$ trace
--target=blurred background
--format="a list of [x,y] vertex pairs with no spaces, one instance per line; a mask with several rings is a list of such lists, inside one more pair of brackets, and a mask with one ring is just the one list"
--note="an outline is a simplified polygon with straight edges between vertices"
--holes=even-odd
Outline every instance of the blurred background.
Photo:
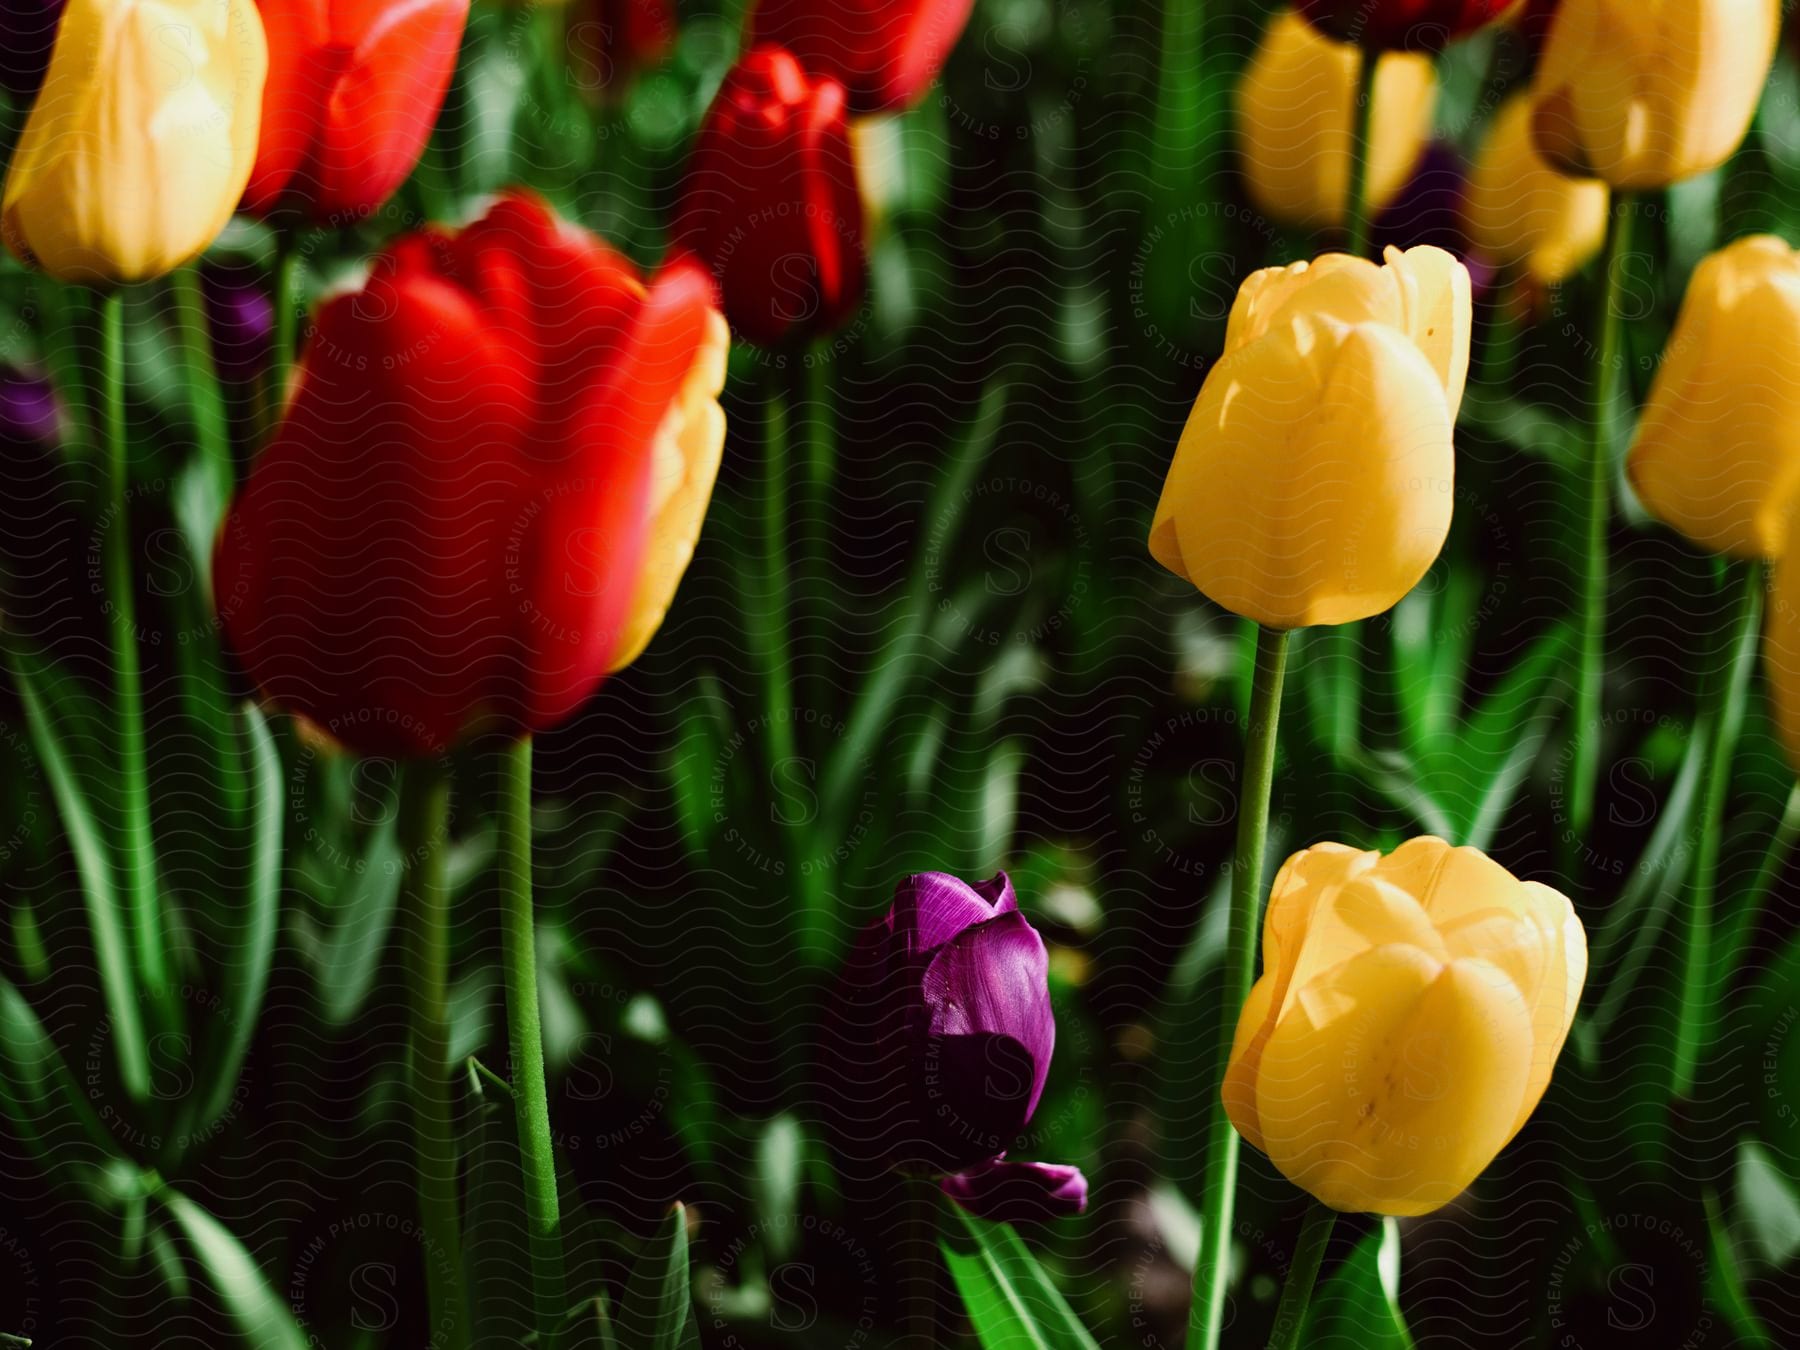
[[[868,300],[837,334],[803,349],[733,348],[724,470],[693,569],[649,653],[537,748],[539,954],[572,1292],[613,1294],[672,1200],[688,1204],[701,1344],[840,1350],[891,1343],[896,1316],[891,1219],[843,1197],[813,1104],[815,1020],[850,940],[909,871],[1008,872],[1050,949],[1059,1038],[1048,1091],[1019,1154],[1081,1164],[1095,1187],[1087,1215],[1031,1229],[1028,1241],[1101,1346],[1179,1347],[1196,1247],[1205,1072],[1218,1011],[1203,993],[1220,958],[1250,662],[1240,625],[1150,562],[1143,540],[1168,461],[1244,275],[1334,243],[1267,218],[1246,196],[1232,145],[1232,89],[1268,18],[1266,5],[1220,0],[1199,14],[1130,0],[981,0],[937,87],[915,108],[858,129],[871,273]],[[109,846],[105,612],[88,409],[60,376],[92,339],[93,304],[6,261],[0,263],[0,548],[8,661],[0,733],[0,1330],[64,1346],[423,1346],[422,1271],[405,1103],[395,764],[355,759],[250,711],[198,580],[217,481],[197,468],[176,299],[152,285],[130,295],[133,532],[156,834],[181,973],[178,1015],[151,1027],[148,1100],[120,1092],[85,893]],[[1449,547],[1426,582],[1387,617],[1300,639],[1283,722],[1270,861],[1323,838],[1383,849],[1424,831],[1471,843],[1572,895],[1594,947],[1587,1003],[1542,1110],[1460,1202],[1421,1221],[1340,1223],[1330,1259],[1369,1265],[1320,1309],[1314,1345],[1673,1346],[1800,1345],[1800,898],[1785,858],[1793,780],[1753,696],[1729,806],[1716,951],[1727,1021],[1677,1122],[1664,1098],[1678,953],[1666,922],[1688,868],[1697,784],[1692,653],[1717,622],[1711,563],[1630,506],[1618,520],[1599,826],[1574,840],[1562,812],[1579,495],[1574,481],[1595,309],[1593,266],[1521,303],[1483,289]],[[602,5],[506,8],[478,0],[439,128],[413,180],[371,221],[302,246],[307,294],[345,286],[382,242],[427,220],[464,220],[503,184],[527,183],[645,266],[657,261],[692,137],[738,46],[740,7],[682,3],[666,44],[622,54]],[[1746,146],[1724,169],[1644,200],[1628,274],[1627,384],[1642,399],[1693,264],[1720,242],[1765,229],[1800,243],[1800,70],[1785,49]],[[1463,251],[1461,175],[1504,94],[1530,75],[1528,43],[1497,27],[1443,56],[1433,141],[1375,238]],[[498,1069],[506,1054],[493,897],[495,746],[456,753],[452,1053]],[[203,260],[202,279],[242,467],[271,316],[272,234],[240,217]],[[1263,1343],[1301,1216],[1296,1191],[1246,1148],[1227,1345]],[[491,1316],[479,1345],[519,1344],[529,1319],[515,1191],[477,1185],[467,1200],[468,1272]],[[472,1067],[455,1095],[456,1127],[479,1177],[516,1168],[511,1113]],[[941,1343],[973,1344],[945,1279]],[[23,125],[24,107],[0,104],[0,157]]]

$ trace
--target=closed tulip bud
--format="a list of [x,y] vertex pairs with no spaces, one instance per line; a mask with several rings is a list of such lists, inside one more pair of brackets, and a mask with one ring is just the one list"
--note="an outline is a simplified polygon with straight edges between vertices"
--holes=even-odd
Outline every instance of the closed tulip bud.
[[1800,357],[1800,255],[1772,235],[1743,238],[1706,258],[1694,272],[1628,458],[1628,471],[1637,493],[1650,512],[1704,549],[1741,558],[1779,558],[1787,551],[1789,510],[1800,488],[1800,389],[1795,373]]
[[1322,32],[1339,41],[1357,43],[1369,50],[1439,51],[1451,40],[1473,32],[1501,16],[1515,0],[1297,0],[1296,9]]
[[0,0],[0,34],[4,34],[5,44],[0,50],[0,86],[16,103],[27,104],[34,98],[44,78],[65,0]]
[[1267,1154],[1283,1174],[1333,1209],[1401,1216],[1424,1214],[1455,1199],[1523,1127],[1546,1087],[1577,1008],[1588,966],[1585,934],[1566,897],[1544,885],[1519,881],[1479,851],[1420,837],[1385,855],[1325,843],[1291,856],[1274,883],[1264,927],[1264,968],[1239,1017],[1223,1088],[1226,1111],[1241,1136]]
[[47,380],[0,365],[0,446],[29,445],[52,446],[60,437],[61,416],[54,390]]
[[327,0],[260,0],[270,42],[270,72],[264,101],[263,132],[243,204],[245,210],[263,216],[288,212],[311,223],[344,222],[367,214],[387,200],[412,171],[428,139],[452,77],[470,0],[368,0],[354,5]]
[[857,116],[901,109],[915,102],[935,78],[968,22],[974,0],[755,0],[750,19],[751,42],[776,44],[792,52],[808,72],[837,80],[848,92],[851,111]]
[[16,256],[63,281],[94,285],[131,283],[163,275],[196,257],[212,242],[236,208],[255,154],[267,55],[261,22],[251,0],[70,0],[62,18],[46,77],[12,157],[0,206],[0,233]]
[[404,238],[378,260],[364,289],[334,298],[320,310],[284,420],[231,508],[218,543],[214,585],[225,630],[264,693],[362,752],[435,754],[477,728],[521,734],[552,727],[576,709],[607,673],[633,658],[658,625],[689,558],[718,466],[725,424],[718,405],[728,338],[699,271],[679,264],[645,287],[630,264],[591,236],[561,224],[535,199],[510,194],[458,235],[429,231]]
[[822,1041],[827,1055],[823,1103],[852,1173],[863,1167],[949,1173],[942,1188],[967,1209],[993,1217],[1036,1218],[1079,1212],[1086,1200],[1086,1183],[1077,1169],[1006,1160],[1005,1151],[1029,1122],[1043,1092],[1056,1040],[1045,944],[1023,914],[1006,874],[971,884],[943,872],[910,876],[898,885],[890,912],[863,932],[841,981]]
[[1255,272],[1241,288],[1227,327],[1225,352],[1209,372],[1180,439],[1156,512],[1149,542],[1153,557],[1217,603],[1275,629],[1351,622],[1389,609],[1422,578],[1442,548],[1451,521],[1454,466],[1451,434],[1465,384],[1470,342],[1471,296],[1467,269],[1442,250],[1427,246],[1388,253],[1386,266],[1342,255]]
[[864,222],[848,128],[843,87],[831,79],[811,80],[789,52],[766,45],[750,52],[727,76],[707,116],[685,178],[671,233],[677,244],[709,265],[718,281],[725,313],[733,329],[751,342],[767,345],[834,329],[858,308],[865,287]]
[[[1356,47],[1328,40],[1291,11],[1275,17],[1237,86],[1235,131],[1240,164],[1251,199],[1259,209],[1283,223],[1309,227],[1340,225],[1346,220],[1358,68],[1363,56]],[[1375,79],[1369,150],[1368,195],[1372,211],[1386,206],[1404,186],[1428,141],[1437,80],[1431,58],[1416,53],[1381,56]]]
[[1574,176],[1600,178],[1616,189],[1654,189],[1703,173],[1723,163],[1742,142],[1756,108],[1773,59],[1780,19],[1779,0],[1562,0],[1551,23],[1532,92],[1536,143],[1548,162]]
[[1465,225],[1472,245],[1485,260],[1501,268],[1516,268],[1539,287],[1558,284],[1596,255],[1605,242],[1610,196],[1607,186],[1598,180],[1569,178],[1546,163],[1536,149],[1532,133],[1533,108],[1529,98],[1520,95],[1498,112],[1469,177],[1464,206]]

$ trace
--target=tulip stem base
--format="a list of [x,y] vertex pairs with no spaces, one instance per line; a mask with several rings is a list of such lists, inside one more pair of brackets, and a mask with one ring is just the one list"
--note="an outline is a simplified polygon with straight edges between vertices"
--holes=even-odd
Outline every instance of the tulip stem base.
[[1577,855],[1592,825],[1599,769],[1607,613],[1608,564],[1607,559],[1615,449],[1614,418],[1621,372],[1622,328],[1620,318],[1624,258],[1630,248],[1635,204],[1630,194],[1620,193],[1615,200],[1609,226],[1598,318],[1596,366],[1592,384],[1591,423],[1585,491],[1585,565],[1582,583],[1582,640],[1572,735],[1572,772],[1564,836],[1571,853]]
[[1289,1268],[1268,1345],[1268,1350],[1293,1350],[1299,1343],[1312,1293],[1337,1217],[1336,1211],[1313,1199],[1304,1218],[1295,1253]]
[[500,811],[500,833],[502,958],[508,1025],[512,1084],[521,1157],[539,1346],[552,1347],[567,1311],[558,1189],[549,1112],[537,973],[532,866],[531,797],[533,746],[528,737],[507,748]]
[[160,1007],[169,989],[151,819],[131,549],[129,440],[126,416],[122,293],[114,289],[101,301],[100,404],[108,479],[107,521],[103,536],[103,556],[115,691],[115,719],[119,759],[120,855],[139,975],[154,1005]]
[[1764,565],[1760,560],[1722,564],[1719,594],[1731,605],[1719,651],[1706,673],[1710,685],[1698,723],[1710,736],[1704,773],[1694,877],[1688,902],[1678,920],[1675,948],[1681,957],[1681,978],[1670,1092],[1677,1101],[1693,1098],[1700,1059],[1711,1039],[1720,971],[1712,958],[1715,897],[1731,762],[1741,724],[1761,623],[1765,583]]
[[1232,872],[1226,954],[1220,982],[1221,1012],[1220,1035],[1208,1097],[1210,1115],[1206,1140],[1202,1206],[1202,1245],[1196,1265],[1188,1344],[1194,1350],[1216,1350],[1223,1323],[1235,1202],[1239,1138],[1223,1107],[1220,1091],[1237,1021],[1250,989],[1255,969],[1259,915],[1280,706],[1290,639],[1288,631],[1258,628],[1251,706],[1247,723],[1244,782]]
[[406,888],[408,923],[404,931],[410,1010],[408,1077],[415,1124],[415,1161],[420,1225],[426,1254],[425,1273],[433,1345],[462,1350],[470,1343],[459,1234],[458,1178],[460,1151],[451,1120],[448,1002],[450,951],[447,868],[450,781],[447,772],[434,761],[420,760],[407,764],[402,783],[399,827],[407,865]]

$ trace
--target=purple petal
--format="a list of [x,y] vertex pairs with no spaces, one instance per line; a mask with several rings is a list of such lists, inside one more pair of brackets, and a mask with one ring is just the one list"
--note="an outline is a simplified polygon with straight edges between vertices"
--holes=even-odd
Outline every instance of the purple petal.
[[965,930],[1017,909],[1017,899],[1004,871],[988,881],[970,883],[949,874],[933,872],[910,875],[897,886],[892,914],[896,929],[907,937],[907,949],[914,954],[925,954],[948,943]]
[[982,1074],[978,1081],[949,1082],[943,1088],[954,1098],[999,1096],[1016,1100],[1022,1084],[1013,1081],[1019,1062],[1017,1054],[996,1054],[998,1037],[1015,1041],[1030,1062],[1030,1080],[1022,1114],[1027,1121],[1041,1096],[1055,1044],[1055,1025],[1047,987],[1047,953],[1041,938],[1017,910],[962,932],[931,959],[922,979],[922,995],[928,1015],[927,1034],[948,1047],[960,1038],[977,1038],[981,1053],[975,1063],[955,1063],[953,1053],[946,1051],[945,1066],[966,1075],[973,1068]]
[[48,382],[23,374],[0,369],[0,441],[9,440],[53,444],[58,437],[59,415],[55,394]]
[[1043,1221],[1085,1212],[1089,1185],[1078,1167],[1037,1162],[1016,1162],[1000,1159],[944,1178],[940,1188],[960,1206],[979,1217],[998,1222],[1013,1223]]

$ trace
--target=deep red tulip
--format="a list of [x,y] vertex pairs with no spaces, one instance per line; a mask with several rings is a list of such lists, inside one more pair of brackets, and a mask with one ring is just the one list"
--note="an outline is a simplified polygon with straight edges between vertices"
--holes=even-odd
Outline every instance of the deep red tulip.
[[1439,50],[1450,41],[1485,26],[1513,7],[1517,0],[1298,0],[1296,10],[1326,35],[1374,50]]
[[596,100],[621,92],[639,72],[653,68],[665,61],[675,42],[677,26],[672,0],[575,0],[568,11],[566,33],[572,80],[585,97]]
[[849,92],[853,113],[861,115],[898,109],[913,103],[934,80],[969,19],[974,0],[757,0],[749,23],[752,43],[774,43],[790,49],[812,75],[835,77]]
[[718,280],[726,316],[741,337],[766,345],[835,328],[861,304],[866,278],[863,214],[847,123],[844,88],[833,79],[810,80],[790,52],[766,45],[750,52],[727,76],[707,116],[685,178],[672,232],[677,244],[707,263]]
[[560,223],[536,199],[510,194],[458,235],[433,229],[405,237],[378,259],[364,289],[332,299],[320,310],[285,418],[229,513],[217,547],[215,600],[232,643],[263,692],[359,751],[436,754],[476,728],[523,734],[558,723],[649,638],[686,564],[717,466],[724,422],[717,406],[728,340],[701,271],[678,263],[645,288],[632,265],[591,236]]
[[412,171],[427,141],[452,78],[470,0],[258,0],[268,38],[269,64],[257,157],[243,201],[244,209],[263,216],[285,209],[317,224],[365,215],[386,201]]

